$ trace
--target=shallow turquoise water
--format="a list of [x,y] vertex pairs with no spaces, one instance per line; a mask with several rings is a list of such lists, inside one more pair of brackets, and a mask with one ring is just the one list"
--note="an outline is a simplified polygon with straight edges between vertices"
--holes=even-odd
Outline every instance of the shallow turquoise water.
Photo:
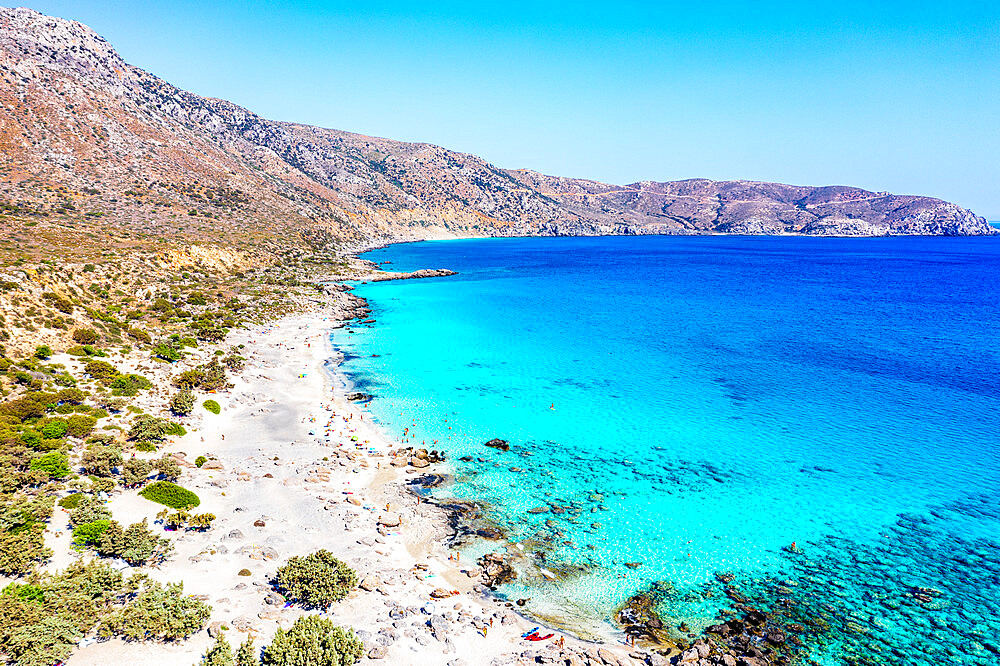
[[[814,657],[850,654],[862,644],[883,650],[887,661],[988,663],[1000,629],[1000,476],[996,471],[1000,456],[1000,356],[994,339],[1000,316],[1000,243],[995,239],[833,239],[700,237],[630,237],[589,239],[506,239],[433,242],[393,246],[365,255],[395,270],[446,267],[461,272],[452,278],[358,285],[356,293],[369,299],[378,324],[334,333],[334,343],[349,356],[344,367],[358,385],[378,396],[369,407],[388,432],[412,444],[445,449],[456,464],[457,483],[438,493],[485,502],[487,516],[525,546],[520,579],[501,591],[513,597],[530,597],[533,612],[567,614],[585,630],[611,630],[606,621],[625,598],[657,581],[668,581],[676,591],[662,600],[666,615],[702,628],[730,602],[710,587],[716,572],[732,572],[745,596],[770,604],[791,588],[774,589],[772,578],[792,583],[801,613],[828,616],[833,627],[809,642]],[[512,442],[506,454],[482,447],[493,436]],[[934,600],[913,602],[914,587],[936,587]],[[479,540],[466,545],[470,556],[497,545]],[[553,505],[562,513],[530,514],[528,508]],[[546,581],[539,571],[553,571],[560,581]],[[794,541],[802,553],[783,550]]]

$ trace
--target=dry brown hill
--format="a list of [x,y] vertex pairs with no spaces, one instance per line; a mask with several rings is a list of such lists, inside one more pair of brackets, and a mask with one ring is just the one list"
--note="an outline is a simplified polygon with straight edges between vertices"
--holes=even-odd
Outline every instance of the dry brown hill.
[[426,144],[407,143],[309,126],[268,120],[229,102],[191,94],[123,61],[109,43],[81,23],[45,16],[29,9],[0,9],[0,205],[12,220],[35,219],[71,230],[111,234],[116,239],[212,239],[256,249],[269,242],[348,246],[392,239],[463,235],[529,235],[633,233],[784,233],[870,235],[911,234],[985,234],[993,231],[983,219],[956,205],[932,198],[875,193],[848,187],[806,187],[744,181],[718,182],[700,179],[666,183],[644,182],[621,186],[498,168],[477,157]]

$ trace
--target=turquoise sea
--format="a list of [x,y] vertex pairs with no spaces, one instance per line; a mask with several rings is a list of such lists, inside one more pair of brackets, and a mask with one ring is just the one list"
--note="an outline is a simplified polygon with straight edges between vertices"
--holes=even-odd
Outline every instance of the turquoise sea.
[[[507,541],[466,538],[461,545],[467,559],[514,542],[520,577],[499,591],[512,599],[529,598],[525,611],[570,622],[582,635],[614,635],[614,610],[636,592],[653,589],[664,619],[698,632],[739,600],[777,609],[802,627],[803,653],[822,663],[996,664],[1000,629],[1000,239],[994,238],[603,237],[464,240],[395,245],[363,255],[388,269],[449,268],[460,273],[450,278],[359,284],[354,292],[369,300],[377,323],[334,331],[333,342],[346,356],[344,368],[359,389],[376,395],[368,409],[396,441],[447,451],[456,480],[434,494],[479,502],[484,513],[469,529],[500,527]],[[512,443],[506,454],[482,445],[496,436]],[[716,574],[733,575],[728,586]]]

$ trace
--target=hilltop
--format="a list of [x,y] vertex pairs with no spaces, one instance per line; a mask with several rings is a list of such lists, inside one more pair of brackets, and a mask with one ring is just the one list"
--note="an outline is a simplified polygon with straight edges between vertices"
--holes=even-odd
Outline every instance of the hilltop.
[[399,239],[469,236],[715,233],[878,235],[917,234],[946,235],[988,234],[995,231],[980,217],[956,205],[928,197],[894,195],[848,187],[809,187],[745,181],[638,182],[622,186],[499,168],[478,157],[428,144],[403,142],[299,124],[268,120],[228,101],[194,95],[125,62],[108,42],[85,25],[23,9],[0,9],[0,205],[8,217],[39,222],[68,221],[77,230],[113,232],[116,242],[175,239],[225,242],[253,252],[270,246],[347,247]]

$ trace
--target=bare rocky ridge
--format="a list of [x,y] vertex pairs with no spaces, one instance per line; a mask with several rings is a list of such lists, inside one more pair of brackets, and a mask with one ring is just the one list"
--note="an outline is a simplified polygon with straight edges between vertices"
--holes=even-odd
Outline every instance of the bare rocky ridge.
[[475,156],[421,143],[407,143],[304,125],[267,120],[232,103],[188,93],[124,61],[104,39],[84,25],[22,9],[0,9],[0,199],[39,211],[66,211],[65,202],[103,216],[108,224],[155,231],[177,226],[180,214],[239,232],[282,233],[292,229],[316,242],[363,242],[464,235],[488,236],[707,233],[845,235],[963,235],[996,233],[984,219],[956,205],[927,197],[890,195],[848,187],[807,187],[745,181],[640,182],[622,186],[499,168]]

